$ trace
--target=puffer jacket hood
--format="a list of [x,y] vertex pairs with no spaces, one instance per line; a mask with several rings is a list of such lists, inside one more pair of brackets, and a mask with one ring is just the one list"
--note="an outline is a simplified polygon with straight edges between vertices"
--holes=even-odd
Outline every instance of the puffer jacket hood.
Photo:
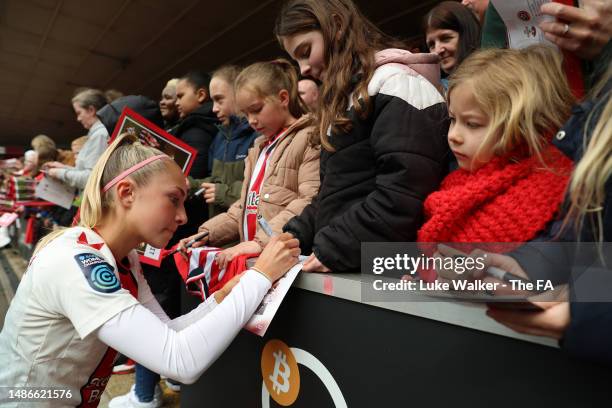
[[157,126],[163,129],[164,124],[159,107],[157,102],[141,95],[129,95],[117,99],[98,110],[96,114],[109,133],[112,134],[124,107],[128,107]]
[[439,58],[437,54],[431,53],[412,53],[406,50],[394,48],[390,48],[375,53],[376,67],[388,64],[400,64],[406,66],[417,73],[421,75],[438,88],[440,87],[440,75]]

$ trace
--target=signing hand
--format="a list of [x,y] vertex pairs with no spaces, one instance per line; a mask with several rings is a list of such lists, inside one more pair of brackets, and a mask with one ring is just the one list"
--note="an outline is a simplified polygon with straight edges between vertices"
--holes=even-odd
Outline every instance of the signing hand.
[[293,266],[298,263],[298,257],[300,254],[299,241],[288,233],[282,233],[272,238],[266,246],[259,257],[254,267],[265,275],[273,282],[280,278]]

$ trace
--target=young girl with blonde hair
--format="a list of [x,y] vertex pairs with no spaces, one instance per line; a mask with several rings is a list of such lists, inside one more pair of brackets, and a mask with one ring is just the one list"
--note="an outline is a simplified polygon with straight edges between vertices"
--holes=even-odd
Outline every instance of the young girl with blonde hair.
[[186,222],[184,203],[186,192],[184,177],[178,165],[158,150],[138,144],[130,135],[121,135],[109,146],[93,169],[84,191],[79,226],[51,233],[40,242],[9,308],[0,337],[0,387],[50,387],[63,392],[50,402],[64,406],[97,406],[109,378],[115,354],[119,352],[156,372],[186,383],[193,383],[224,350],[255,310],[273,282],[298,261],[298,243],[286,234],[272,240],[253,268],[235,279],[189,314],[170,321],[153,296],[142,274],[135,249],[142,241],[163,249],[178,226]]
[[218,247],[240,238],[241,243],[218,253],[219,266],[223,267],[237,255],[260,253],[271,239],[260,226],[256,217],[262,216],[269,224],[274,233],[279,233],[289,219],[300,214],[317,194],[319,187],[319,160],[320,150],[310,115],[305,115],[307,109],[298,93],[297,72],[287,60],[279,59],[273,61],[255,63],[244,69],[237,77],[234,85],[237,106],[246,116],[249,123],[261,136],[256,139],[245,160],[244,181],[240,197],[228,210],[204,223],[198,231],[209,231],[207,242]]
[[573,99],[565,79],[558,54],[549,48],[538,47],[524,50],[484,50],[473,54],[461,64],[450,79],[448,96],[451,124],[448,135],[449,144],[458,161],[459,168],[444,179],[439,190],[431,194],[425,202],[426,221],[417,236],[420,242],[524,242],[535,238],[556,215],[562,202],[572,165],[570,160],[551,144],[554,133],[568,117]]

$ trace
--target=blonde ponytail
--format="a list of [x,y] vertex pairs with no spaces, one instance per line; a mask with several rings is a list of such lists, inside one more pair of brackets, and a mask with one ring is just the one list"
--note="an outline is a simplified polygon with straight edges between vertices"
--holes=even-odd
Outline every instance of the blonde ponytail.
[[[153,156],[163,154],[159,150],[140,144],[137,137],[127,133],[118,136],[99,158],[90,175],[84,190],[80,210],[80,220],[78,225],[90,229],[95,228],[109,209],[113,207],[114,193],[114,188],[104,193],[102,192],[103,186],[125,170]],[[167,160],[158,160],[149,164],[130,174],[129,178],[135,182],[137,186],[145,186],[153,173],[166,170]],[[34,254],[38,253],[41,249],[64,232],[65,228],[61,228],[50,233],[40,240],[35,249]]]
[[298,118],[308,112],[308,108],[299,95],[298,86],[298,76],[295,68],[288,60],[280,58],[272,61],[255,63],[242,70],[236,79],[235,84],[235,90],[236,94],[240,89],[246,89],[264,99],[275,96],[283,89],[288,91],[289,95],[289,104],[288,108],[290,113],[293,117]]

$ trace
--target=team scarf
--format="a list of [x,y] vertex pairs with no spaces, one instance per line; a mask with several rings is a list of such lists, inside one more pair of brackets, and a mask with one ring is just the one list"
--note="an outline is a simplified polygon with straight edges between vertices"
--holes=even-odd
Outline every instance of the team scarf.
[[248,254],[236,257],[230,262],[226,268],[220,268],[216,260],[216,255],[224,249],[213,247],[201,247],[192,249],[186,260],[181,253],[174,254],[174,258],[178,271],[186,285],[187,292],[198,297],[203,301],[220,289],[230,280],[235,276],[247,269],[246,264],[246,259],[257,256],[259,254]]
[[244,241],[250,241],[254,239],[257,227],[257,217],[261,187],[263,183],[268,162],[274,150],[287,129],[282,129],[276,136],[265,143],[252,173],[247,194],[243,222]]
[[[468,243],[487,243],[485,249],[496,252],[508,252],[521,243],[534,239],[553,220],[563,201],[573,162],[552,145],[544,149],[543,156],[548,166],[546,168],[535,155],[516,162],[511,161],[506,157],[496,157],[473,173],[462,169],[456,170],[448,175],[442,182],[439,190],[429,195],[424,203],[425,222],[417,234],[417,241],[423,243],[418,246],[428,254],[434,253],[435,243],[464,243],[459,246],[463,252],[470,252],[477,247]],[[435,271],[423,271],[419,274],[427,281],[435,279]]]

